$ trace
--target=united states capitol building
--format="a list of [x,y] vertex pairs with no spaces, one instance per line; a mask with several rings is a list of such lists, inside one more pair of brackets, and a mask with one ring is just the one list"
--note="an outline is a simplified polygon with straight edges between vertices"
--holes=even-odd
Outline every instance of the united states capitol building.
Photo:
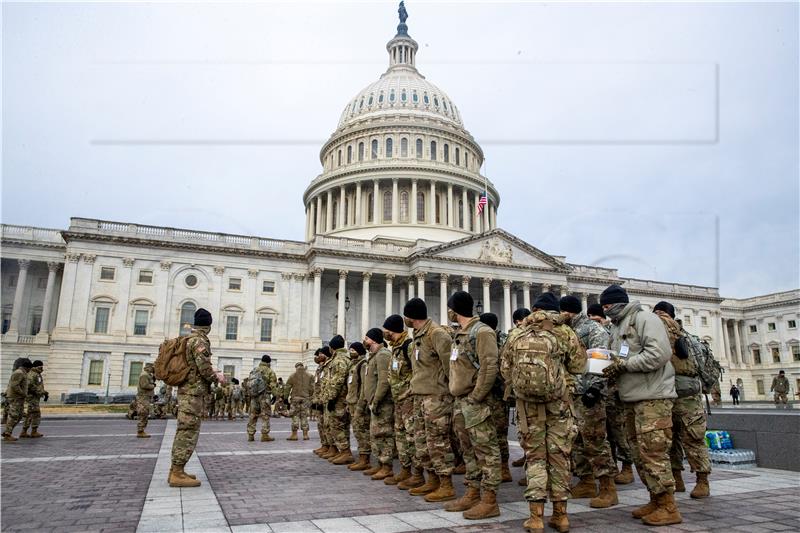
[[[389,69],[346,103],[334,132],[320,150],[321,173],[311,180],[302,198],[306,219],[304,239],[295,241],[143,225],[127,222],[72,218],[65,230],[2,225],[2,381],[7,381],[14,359],[22,355],[45,361],[45,381],[53,399],[70,392],[93,391],[99,394],[134,391],[143,363],[154,360],[162,340],[187,333],[195,310],[203,306],[215,317],[210,337],[216,365],[227,374],[243,379],[264,352],[272,355],[278,375],[288,376],[297,361],[310,362],[314,349],[337,332],[354,341],[415,295],[425,299],[433,320],[445,321],[447,296],[457,289],[469,290],[481,311],[497,313],[502,329],[510,328],[513,309],[529,305],[542,291],[577,295],[586,307],[609,285],[617,282],[649,308],[664,298],[674,304],[687,329],[709,341],[725,369],[722,386],[725,401],[730,383],[739,383],[745,400],[768,399],[770,382],[779,369],[785,369],[796,393],[800,382],[800,335],[798,331],[800,290],[736,300],[722,298],[716,288],[620,277],[616,269],[575,264],[513,236],[496,225],[501,193],[480,173],[485,154],[466,128],[456,103],[417,70],[417,45],[403,20],[387,46]],[[485,190],[488,202],[479,215],[478,203]]]

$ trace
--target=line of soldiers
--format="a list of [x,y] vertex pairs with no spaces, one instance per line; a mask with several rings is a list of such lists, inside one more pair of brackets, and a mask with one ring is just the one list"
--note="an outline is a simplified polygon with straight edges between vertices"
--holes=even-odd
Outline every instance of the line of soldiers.
[[[39,360],[32,361],[28,358],[20,358],[15,360],[12,373],[2,400],[3,408],[2,423],[4,427],[2,437],[5,442],[13,442],[21,438],[39,438],[45,436],[38,431],[41,418],[40,401],[48,401],[49,393],[45,390],[42,376],[43,368],[43,362]],[[18,437],[13,437],[13,432],[16,426],[22,420],[22,431]]]
[[[336,465],[344,465],[431,502],[445,502],[444,509],[474,520],[500,515],[496,494],[501,482],[510,481],[508,442],[509,410],[514,406],[519,441],[526,456],[514,466],[525,466],[524,495],[530,506],[530,517],[523,526],[530,531],[543,532],[544,503],[548,498],[554,503],[549,525],[559,531],[568,531],[567,498],[591,498],[590,505],[600,509],[618,504],[616,484],[633,483],[633,463],[650,494],[650,502],[631,513],[646,525],[668,525],[682,522],[672,493],[685,490],[681,476],[684,454],[698,479],[692,498],[708,497],[710,464],[704,442],[705,420],[699,393],[677,398],[675,378],[699,381],[696,367],[675,353],[676,339],[686,334],[674,317],[674,308],[667,302],[658,303],[653,313],[644,311],[620,286],[612,285],[601,294],[600,301],[584,313],[578,298],[544,293],[532,304],[532,312],[521,308],[513,313],[514,328],[506,334],[497,332],[497,317],[490,313],[474,317],[472,296],[460,290],[448,299],[448,325],[438,325],[428,318],[426,302],[416,297],[406,302],[402,315],[388,316],[382,327],[369,329],[362,340],[347,346],[339,334],[315,352],[316,371],[311,406],[317,414],[321,445],[314,453]],[[588,351],[607,348],[614,356],[602,375],[585,373]],[[452,480],[459,456],[464,460],[466,493],[457,500]],[[357,461],[351,448],[350,427],[357,443]],[[399,458],[400,472],[393,472],[393,458]],[[580,480],[570,487],[573,472]]]
[[203,419],[224,420],[232,420],[244,418],[248,412],[249,398],[246,387],[241,384],[237,378],[231,378],[230,382],[227,382],[223,385],[216,384],[211,387],[209,391],[204,397],[204,414]]

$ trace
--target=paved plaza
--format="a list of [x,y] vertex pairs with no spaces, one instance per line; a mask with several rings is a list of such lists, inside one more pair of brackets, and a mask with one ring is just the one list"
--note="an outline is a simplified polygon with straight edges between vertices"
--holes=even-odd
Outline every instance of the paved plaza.
[[[2,444],[2,531],[141,531],[304,532],[389,533],[407,531],[520,531],[528,510],[517,482],[504,484],[498,494],[503,514],[497,518],[474,522],[462,519],[460,513],[446,513],[440,504],[428,504],[422,499],[322,460],[310,452],[319,444],[314,430],[310,441],[287,442],[289,420],[273,420],[274,443],[246,442],[245,422],[204,422],[196,456],[186,469],[204,482],[198,489],[172,489],[166,485],[170,449],[175,432],[175,420],[150,422],[151,439],[135,439],[135,423],[120,418],[48,419],[41,425],[46,438]],[[797,473],[762,469],[715,471],[712,476],[712,498],[700,501],[691,500],[686,492],[678,496],[684,523],[658,531],[741,531],[751,533],[800,530],[800,478]],[[630,510],[646,501],[647,492],[638,480],[634,484],[620,487],[620,506],[599,511],[588,508],[588,500],[570,501],[569,508],[573,532],[651,530],[630,517]],[[511,459],[521,456],[521,449],[514,442]],[[522,474],[522,468],[512,469],[516,481]],[[462,477],[457,477],[457,491],[463,492]]]

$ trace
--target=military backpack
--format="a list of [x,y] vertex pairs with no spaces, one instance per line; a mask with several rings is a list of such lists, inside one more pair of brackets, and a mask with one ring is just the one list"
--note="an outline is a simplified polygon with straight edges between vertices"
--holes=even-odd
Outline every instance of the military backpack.
[[248,385],[251,398],[257,397],[265,393],[267,389],[267,386],[262,373],[258,368],[254,368],[249,375],[249,380]]
[[242,389],[240,385],[234,385],[234,386],[232,394],[232,399],[237,402],[238,402],[243,400],[242,393]]
[[692,359],[702,386],[702,392],[706,394],[710,393],[714,386],[718,381],[722,371],[720,363],[714,358],[713,353],[708,343],[696,336],[684,331],[684,334],[676,340],[675,345],[676,356],[680,359]]
[[175,386],[180,386],[188,379],[190,368],[186,358],[187,344],[189,337],[183,336],[163,341],[159,347],[158,355],[154,364],[155,379],[162,380],[168,385]]
[[515,338],[511,347],[514,353],[511,374],[511,383],[516,398],[531,402],[544,403],[557,400],[564,397],[566,390],[566,383],[564,365],[559,353],[557,340],[551,332],[529,325],[522,333]]

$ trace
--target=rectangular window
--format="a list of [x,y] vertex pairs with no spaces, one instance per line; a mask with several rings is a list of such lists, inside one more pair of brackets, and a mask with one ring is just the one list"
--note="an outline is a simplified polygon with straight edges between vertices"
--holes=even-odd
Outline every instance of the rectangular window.
[[750,325],[749,328],[749,332],[752,333],[756,333],[757,331],[757,325]]
[[42,318],[41,314],[33,314],[31,318],[30,327],[30,335],[36,335],[40,332],[41,326],[41,318]]
[[756,382],[757,394],[762,395],[764,395],[764,384],[763,380],[757,380]]
[[691,315],[684,315],[684,321],[683,319],[684,325],[691,325]]
[[261,342],[272,342],[273,318],[261,318],[261,325],[260,338]]
[[779,363],[781,362],[780,353],[780,349],[777,347],[772,347],[771,350],[772,358],[774,363]]
[[9,276],[8,286],[11,288],[12,288],[16,287],[17,283],[17,276],[15,275],[11,275],[13,276]]
[[235,366],[233,365],[224,365],[223,368],[223,373],[225,376],[228,382],[230,382],[235,375]]
[[241,290],[241,278],[229,278],[229,284],[228,289],[237,291]]
[[98,307],[96,310],[94,333],[99,333],[103,334],[107,333],[109,316],[110,312],[110,308],[104,307]]
[[101,267],[100,276],[100,280],[113,281],[115,278],[115,267]]
[[104,364],[104,360],[91,360],[89,366],[89,370],[88,374],[87,385],[102,385],[102,379]]
[[140,270],[138,277],[138,284],[152,284],[153,280],[153,271],[149,270]]
[[2,315],[2,330],[1,328],[2,334],[8,333],[7,332],[10,326],[10,314],[6,313]]
[[754,364],[761,364],[761,360],[760,349],[754,347],[752,351]]
[[144,363],[139,361],[134,361],[130,363],[129,372],[128,387],[137,387],[139,378],[142,372]]
[[776,329],[776,324],[771,322],[769,323],[768,324],[768,331],[775,331]]
[[47,278],[38,278],[37,283],[37,288],[40,289],[46,289],[47,285]]
[[136,310],[134,317],[134,328],[133,335],[146,335],[147,326],[148,320],[148,310]]
[[708,318],[704,316],[702,316],[701,319],[701,326],[708,326]]
[[262,292],[265,293],[275,293],[275,282],[273,281],[264,280],[262,283]]
[[797,325],[796,320],[788,320],[787,325],[788,329],[796,329]]
[[236,340],[238,335],[238,316],[226,316],[226,340]]
[[794,363],[795,362],[800,362],[800,345],[795,344],[791,346],[791,349]]

